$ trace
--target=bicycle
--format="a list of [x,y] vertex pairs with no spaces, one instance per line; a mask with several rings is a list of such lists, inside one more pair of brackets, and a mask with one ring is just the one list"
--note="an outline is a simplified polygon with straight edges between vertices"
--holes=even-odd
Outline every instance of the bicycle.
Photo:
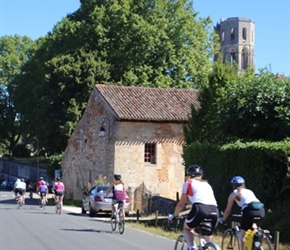
[[22,194],[21,196],[18,192],[16,195],[15,201],[16,200],[17,207],[19,210],[21,206],[22,208],[23,202]]
[[118,203],[114,204],[115,210],[114,217],[112,214],[111,219],[111,225],[112,231],[115,231],[118,224],[119,233],[122,234],[124,233],[125,227],[125,220],[123,216],[123,201],[118,201],[116,202]]
[[46,197],[43,193],[41,196],[40,207],[44,209],[45,209],[46,204],[47,202]]
[[[194,249],[199,250],[220,250],[220,249],[216,243],[212,241],[208,242],[205,240],[203,235],[205,230],[209,227],[209,223],[212,223],[209,221],[202,221],[198,227],[200,231],[200,233],[196,232],[195,230],[191,230],[191,233],[199,239],[198,244],[194,238]],[[174,250],[185,250],[188,248],[187,245],[184,234],[184,232],[182,232],[178,237],[176,240]],[[175,219],[185,219],[185,217],[184,216],[180,216]]]
[[[241,214],[234,214],[232,215],[233,219],[231,224],[231,228],[229,228],[223,233],[221,246],[221,250],[242,250],[241,247],[240,243],[241,233],[240,226],[240,222],[239,222],[242,216]],[[253,245],[252,249],[247,249],[250,250],[273,250],[272,244],[271,241],[272,237],[269,231],[267,230],[262,229],[259,227],[255,228],[257,229],[250,229],[252,230],[256,230],[255,234],[258,236],[259,240],[254,242]],[[256,217],[255,219],[254,217],[254,222],[253,226],[261,219],[260,217]],[[246,243],[245,241],[245,245],[246,247]]]
[[60,201],[60,196],[58,195],[56,195],[55,200],[55,210],[56,214],[59,214],[60,215],[62,211],[62,203]]

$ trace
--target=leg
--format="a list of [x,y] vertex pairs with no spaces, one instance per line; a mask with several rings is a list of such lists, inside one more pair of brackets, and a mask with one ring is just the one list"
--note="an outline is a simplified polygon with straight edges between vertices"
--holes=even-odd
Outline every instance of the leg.
[[245,238],[245,230],[241,229],[241,236],[239,240],[240,240],[240,245],[242,250],[244,250]]
[[189,228],[186,223],[184,223],[184,227],[183,228],[185,239],[187,243],[188,247],[189,248],[193,247],[194,243],[193,245],[194,238],[193,233],[191,233],[192,228]]

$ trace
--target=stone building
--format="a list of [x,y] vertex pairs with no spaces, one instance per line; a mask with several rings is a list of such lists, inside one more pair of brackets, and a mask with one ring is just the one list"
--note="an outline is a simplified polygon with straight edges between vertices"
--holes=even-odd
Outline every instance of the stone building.
[[190,89],[170,89],[117,86],[96,84],[91,94],[85,111],[68,142],[62,165],[63,179],[66,184],[67,196],[76,199],[82,198],[82,193],[89,183],[93,182],[98,177],[106,178],[111,183],[114,173],[120,173],[130,195],[132,210],[140,209],[138,199],[136,191],[142,189],[143,194],[147,192],[174,199],[181,188],[184,178],[184,168],[182,154],[184,140],[182,124],[188,120],[192,104],[198,109],[198,91]]
[[231,63],[236,62],[238,66],[239,71],[242,72],[246,70],[248,66],[254,66],[255,44],[255,25],[253,21],[249,19],[243,18],[235,17],[233,18],[221,19],[220,23],[215,26],[215,31],[220,37],[221,52],[225,60]]

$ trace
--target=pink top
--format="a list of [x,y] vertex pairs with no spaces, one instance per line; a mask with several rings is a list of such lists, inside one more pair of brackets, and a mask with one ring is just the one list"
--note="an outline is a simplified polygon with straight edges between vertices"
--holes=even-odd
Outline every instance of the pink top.
[[124,189],[124,187],[122,183],[118,184],[114,184],[114,188],[115,198],[118,200],[125,200],[125,196],[126,196]]

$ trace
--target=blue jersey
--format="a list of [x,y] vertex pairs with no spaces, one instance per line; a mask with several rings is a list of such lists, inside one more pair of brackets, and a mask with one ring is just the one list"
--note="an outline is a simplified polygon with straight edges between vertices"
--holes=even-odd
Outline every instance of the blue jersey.
[[41,185],[39,188],[39,192],[47,192],[47,187],[45,185]]

